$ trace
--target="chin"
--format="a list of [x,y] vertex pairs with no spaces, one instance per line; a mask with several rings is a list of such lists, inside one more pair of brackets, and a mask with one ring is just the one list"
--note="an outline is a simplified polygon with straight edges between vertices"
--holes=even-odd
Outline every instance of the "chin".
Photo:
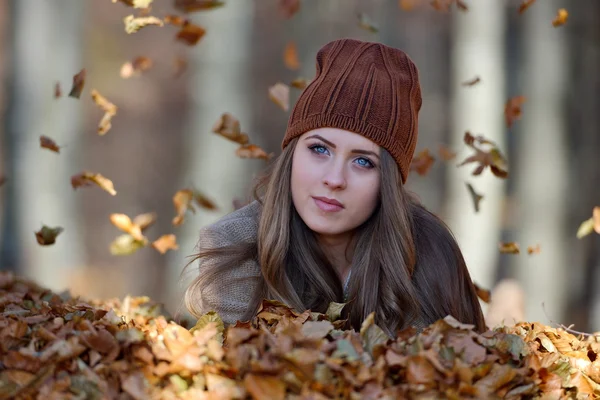
[[305,224],[314,232],[321,235],[338,235],[344,233],[349,230],[344,227],[335,226],[337,225],[331,223],[331,222],[316,216],[312,216],[305,220],[304,219]]

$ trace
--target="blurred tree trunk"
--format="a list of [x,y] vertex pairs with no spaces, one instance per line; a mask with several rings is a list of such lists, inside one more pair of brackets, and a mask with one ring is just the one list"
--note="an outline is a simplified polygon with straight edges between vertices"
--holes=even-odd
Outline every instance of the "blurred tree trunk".
[[[7,186],[11,198],[7,212],[11,219],[12,234],[5,246],[20,246],[15,260],[23,274],[34,279],[41,284],[56,290],[65,289],[65,277],[75,268],[82,264],[81,232],[76,205],[76,198],[70,186],[69,176],[76,172],[79,144],[81,103],[75,99],[66,97],[56,100],[53,96],[55,82],[60,81],[65,95],[69,92],[73,75],[82,68],[81,53],[84,2],[77,0],[43,1],[30,0],[18,0],[10,3],[12,16],[12,52],[10,84],[10,107],[8,111],[7,134],[9,138],[10,182]],[[53,246],[43,247],[36,242],[34,231],[39,230],[43,225],[64,227],[64,231]],[[63,148],[60,155],[40,148],[39,135],[51,136]]]
[[[10,24],[8,17],[9,8],[7,0],[0,0],[0,53],[2,56],[0,59],[0,121],[6,121],[6,95],[8,84],[6,80],[8,63],[8,39],[7,34]],[[6,189],[0,186],[0,268],[11,268],[11,266],[4,263],[3,236],[6,207]],[[0,122],[0,180],[7,175],[7,158],[8,154],[7,147],[7,142],[5,136],[5,124]]]
[[[497,143],[502,152],[506,154],[503,113],[505,98],[505,60],[504,49],[505,5],[495,0],[480,0],[469,4],[469,12],[454,11],[451,48],[451,147],[458,152],[454,166],[473,153],[464,145],[463,136],[467,130],[476,135],[482,135]],[[473,280],[482,286],[491,287],[494,282],[498,255],[498,244],[501,233],[501,214],[504,201],[505,181],[494,176],[488,169],[479,176],[472,176],[474,163],[456,169],[451,163],[447,175],[448,201],[446,211],[446,220],[458,240]],[[479,213],[475,212],[472,200],[466,187],[468,181],[483,197]],[[467,88],[461,84],[478,76],[482,82]]]
[[[191,75],[191,100],[184,140],[182,157],[183,161],[182,175],[179,179],[180,188],[196,188],[218,204],[219,211],[198,210],[195,215],[188,214],[184,224],[178,230],[179,251],[169,254],[170,294],[167,304],[172,311],[181,305],[183,287],[177,282],[189,255],[195,251],[200,227],[211,223],[233,210],[232,200],[246,196],[254,171],[264,166],[264,161],[238,158],[235,154],[238,145],[210,131],[223,113],[229,112],[240,121],[242,131],[249,134],[251,142],[260,145],[257,133],[247,131],[252,122],[253,99],[249,90],[251,78],[248,73],[248,66],[252,53],[252,26],[253,2],[245,1],[233,6],[223,7],[205,14],[197,22],[206,28],[207,35],[194,51],[189,67]],[[189,278],[194,277],[198,272],[197,263],[189,268]]]
[[[568,272],[565,250],[565,219],[568,182],[568,171],[566,134],[565,93],[567,86],[569,57],[564,29],[552,27],[551,19],[561,4],[558,0],[548,0],[536,4],[523,15],[522,78],[521,87],[527,100],[523,107],[523,119],[516,123],[517,130],[516,137],[517,170],[513,177],[516,185],[515,192],[518,225],[515,238],[521,246],[523,254],[511,258],[513,273],[523,284],[526,294],[526,320],[549,322],[548,318],[562,321],[568,288],[565,284]],[[540,243],[541,253],[530,257],[526,253],[527,246],[534,246]],[[546,316],[541,303],[545,303]]]

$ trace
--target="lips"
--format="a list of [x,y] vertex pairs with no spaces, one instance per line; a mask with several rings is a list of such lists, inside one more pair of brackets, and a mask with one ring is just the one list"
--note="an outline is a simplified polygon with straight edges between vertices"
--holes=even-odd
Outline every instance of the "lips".
[[329,212],[333,212],[340,211],[344,208],[343,204],[336,200],[325,197],[313,197],[313,199],[318,207],[323,211]]

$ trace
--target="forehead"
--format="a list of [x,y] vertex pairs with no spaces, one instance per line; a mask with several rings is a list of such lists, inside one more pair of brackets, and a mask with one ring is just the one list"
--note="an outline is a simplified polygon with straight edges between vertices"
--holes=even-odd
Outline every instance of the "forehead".
[[369,139],[359,134],[347,130],[329,127],[325,127],[321,128],[315,129],[306,132],[300,136],[300,140],[302,140],[317,135],[333,143],[337,147],[346,147],[354,149],[360,149],[372,151],[379,153],[379,145],[378,145]]

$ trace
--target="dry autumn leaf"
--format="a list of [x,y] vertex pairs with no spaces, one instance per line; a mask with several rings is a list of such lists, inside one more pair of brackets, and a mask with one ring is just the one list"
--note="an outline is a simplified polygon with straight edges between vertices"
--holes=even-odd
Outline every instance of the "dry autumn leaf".
[[466,86],[470,87],[475,85],[481,82],[481,80],[479,76],[477,76],[469,80],[462,83],[462,86]]
[[523,14],[536,0],[523,0],[518,9],[519,14]]
[[62,90],[60,84],[60,82],[56,82],[55,84],[54,91],[54,98],[57,99],[61,97],[62,97]]
[[283,18],[289,19],[293,17],[299,10],[300,8],[300,0],[279,0],[279,9],[280,13],[285,17]]
[[598,207],[594,207],[592,214],[592,218],[594,223],[594,229],[596,233],[600,234],[600,206],[596,206]]
[[86,69],[85,68],[80,71],[80,72],[73,76],[72,88],[71,89],[68,96],[73,97],[79,99],[85,84],[86,73]]
[[212,132],[220,135],[236,143],[243,145],[249,143],[249,138],[247,134],[241,132],[240,121],[234,117],[229,113],[226,112],[221,115],[212,128]]
[[145,71],[149,70],[153,66],[153,62],[149,57],[139,56],[134,59],[123,64],[120,70],[120,76],[124,79],[126,79],[134,76],[138,76]]
[[194,201],[202,208],[212,211],[217,210],[218,208],[215,203],[198,190],[194,189],[193,192]]
[[172,223],[173,225],[177,226],[181,225],[184,221],[184,216],[188,209],[195,214],[195,209],[192,203],[193,200],[195,200],[194,191],[190,189],[183,189],[176,192],[172,199],[177,215],[173,218]]
[[418,0],[399,0],[398,2],[399,8],[405,11],[412,11],[416,6],[418,2]]
[[579,240],[580,239],[590,234],[595,231],[596,233],[600,234],[600,206],[598,206],[593,209],[592,213],[592,217],[582,222],[579,227],[576,236]]
[[122,231],[132,236],[136,240],[144,242],[146,239],[142,233],[140,226],[133,223],[127,215],[119,213],[112,213],[109,217],[111,223],[116,227]]
[[418,173],[418,174],[422,176],[427,174],[434,163],[436,159],[430,154],[428,149],[424,149],[415,156],[412,161],[410,167],[410,171],[414,171]]
[[298,56],[297,47],[295,42],[291,41],[286,44],[284,51],[284,62],[287,68],[291,70],[297,70],[300,68],[300,64]]
[[117,106],[110,102],[95,89],[94,88],[91,92],[92,99],[105,113],[99,123],[97,130],[98,134],[102,136],[108,132],[111,128],[112,119],[116,114],[118,109]]
[[134,33],[147,26],[153,25],[162,27],[164,25],[163,21],[156,17],[152,16],[141,17],[137,17],[137,18],[132,15],[127,15],[123,20],[125,27],[125,32],[129,34]]
[[523,96],[516,96],[511,98],[506,102],[505,107],[505,116],[506,124],[510,129],[514,122],[522,117],[522,106],[527,99]]
[[484,289],[475,283],[472,284],[474,285],[476,292],[477,296],[484,302],[486,303],[490,303],[491,299],[491,294],[490,290]]
[[456,153],[450,150],[447,146],[441,145],[440,145],[438,150],[438,154],[443,161],[449,161],[453,160],[456,156]]
[[376,26],[368,15],[364,13],[360,13],[357,15],[358,21],[358,26],[362,28],[373,33],[378,33],[380,29]]
[[199,11],[205,11],[214,9],[225,5],[224,1],[214,0],[175,0],[174,7],[178,10],[185,13],[189,13]]
[[541,250],[541,248],[539,244],[534,245],[536,246],[528,246],[527,251],[528,254],[531,255],[536,254],[540,254]]
[[435,10],[439,11],[448,12],[453,4],[455,4],[459,10],[464,11],[464,12],[468,11],[468,6],[461,0],[432,0],[430,4]]
[[471,197],[474,207],[476,213],[479,212],[480,208],[480,202],[484,197],[484,196],[476,192],[470,183],[466,183],[467,188]]
[[200,26],[188,22],[184,24],[179,32],[177,33],[176,38],[180,41],[186,44],[191,46],[196,45],[201,38],[206,34],[206,30]]
[[147,244],[147,242],[137,240],[129,234],[123,234],[114,239],[109,246],[109,250],[112,255],[121,256],[131,255],[140,249],[145,247]]
[[272,101],[285,111],[287,112],[289,109],[289,86],[283,83],[279,82],[269,88],[268,92],[270,101]]
[[176,236],[173,234],[167,234],[162,236],[153,242],[152,243],[152,247],[162,254],[164,254],[169,250],[178,250],[178,246],[176,242]]
[[146,213],[140,214],[134,217],[132,223],[138,226],[142,232],[148,228],[156,222],[157,218],[157,214],[153,212],[149,212],[151,213]]
[[41,134],[40,139],[40,146],[41,148],[45,148],[54,152],[59,153],[60,153],[60,149],[58,145],[55,142],[55,141],[48,137]]
[[296,78],[290,82],[290,86],[302,90],[306,88],[311,81],[310,79],[299,77],[297,78]]
[[64,229],[61,227],[56,227],[52,228],[45,225],[43,225],[41,229],[37,232],[35,232],[35,236],[38,244],[45,246],[54,244],[58,235],[63,232]]
[[567,22],[568,14],[567,10],[562,8],[557,11],[557,15],[553,21],[552,20],[552,24],[554,27],[558,27],[563,25]]
[[239,147],[236,151],[235,155],[241,158],[259,159],[263,159],[267,161],[273,157],[273,154],[267,154],[263,149],[256,145],[252,144],[244,144]]
[[106,178],[98,173],[84,172],[80,174],[71,177],[71,184],[74,189],[81,187],[85,187],[91,185],[92,183],[95,184],[113,196],[115,196],[117,193],[114,188],[112,181]]
[[499,243],[499,249],[501,253],[508,254],[519,254],[520,252],[519,246],[518,243],[514,242],[503,242]]
[[118,1],[130,7],[133,7],[133,0],[112,0],[112,2],[113,4],[117,2]]
[[[504,179],[508,177],[507,163],[504,157],[494,143],[480,136],[474,137],[468,132],[466,132],[464,138],[465,144],[475,150],[475,154],[465,159],[462,163],[458,164],[458,167],[471,163],[477,163],[478,165],[472,173],[475,176],[481,174],[486,167],[489,167],[492,173],[496,176]],[[487,145],[491,146],[491,149],[486,151],[476,146],[478,145]]]
[[149,8],[153,0],[133,0],[133,7],[136,8],[143,8],[141,9]]

